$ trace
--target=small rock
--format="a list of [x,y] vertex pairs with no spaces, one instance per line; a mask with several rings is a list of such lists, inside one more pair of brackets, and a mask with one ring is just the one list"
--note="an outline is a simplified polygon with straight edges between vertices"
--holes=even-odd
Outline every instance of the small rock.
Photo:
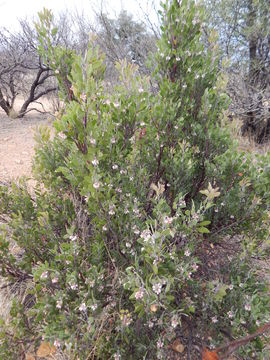
[[15,163],[18,164],[23,164],[23,161],[21,160],[15,160]]
[[2,140],[5,141],[5,142],[11,139],[9,138],[11,137],[7,137]]
[[25,151],[22,151],[22,154],[25,155],[29,155],[29,152]]

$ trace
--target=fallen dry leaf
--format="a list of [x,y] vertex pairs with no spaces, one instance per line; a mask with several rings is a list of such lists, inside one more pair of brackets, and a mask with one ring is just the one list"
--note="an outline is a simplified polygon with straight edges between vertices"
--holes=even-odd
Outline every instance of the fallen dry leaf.
[[202,353],[202,360],[219,360],[219,358],[216,351],[209,351],[208,349],[204,349]]
[[177,339],[172,343],[171,348],[171,349],[175,351],[175,352],[182,353],[183,353],[185,348],[184,349],[184,345],[179,341],[181,340]]
[[35,360],[35,358],[33,354],[27,353],[26,356],[25,360]]
[[50,345],[50,343],[46,342],[42,342],[39,347],[36,354],[37,354],[38,358],[39,356],[40,358],[49,356],[55,354],[56,350],[56,349],[54,345]]
[[157,312],[158,308],[158,305],[154,304],[153,303],[150,307],[150,311],[153,313]]

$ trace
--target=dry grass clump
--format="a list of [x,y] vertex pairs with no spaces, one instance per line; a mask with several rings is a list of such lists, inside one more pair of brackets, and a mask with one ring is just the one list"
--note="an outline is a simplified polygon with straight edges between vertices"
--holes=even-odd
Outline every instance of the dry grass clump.
[[265,154],[269,152],[270,150],[270,141],[260,144],[256,143],[253,137],[248,135],[244,136],[241,133],[241,128],[243,123],[240,119],[236,118],[235,117],[232,121],[225,117],[225,122],[228,127],[229,127],[233,140],[237,140],[239,149],[241,151],[257,154]]

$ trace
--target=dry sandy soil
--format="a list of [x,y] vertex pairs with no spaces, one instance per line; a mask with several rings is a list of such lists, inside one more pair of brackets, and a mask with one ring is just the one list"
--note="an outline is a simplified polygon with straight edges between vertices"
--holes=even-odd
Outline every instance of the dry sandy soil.
[[32,158],[34,154],[34,144],[35,146],[34,136],[36,129],[41,125],[47,125],[51,126],[52,118],[49,114],[42,114],[35,112],[30,112],[28,116],[26,116],[22,119],[10,119],[2,112],[0,112],[0,181],[11,179],[15,179],[23,175],[30,176],[31,174]]

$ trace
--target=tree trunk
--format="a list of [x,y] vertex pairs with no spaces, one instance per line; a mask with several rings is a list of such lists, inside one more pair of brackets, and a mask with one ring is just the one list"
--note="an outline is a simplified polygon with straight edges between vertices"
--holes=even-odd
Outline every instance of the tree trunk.
[[258,38],[254,28],[257,16],[256,5],[254,4],[254,0],[248,0],[248,9],[247,24],[248,38],[249,60],[249,67],[248,72],[247,87],[249,95],[249,100],[247,106],[247,110],[245,123],[242,129],[251,135],[255,135],[257,137],[260,126],[259,122],[260,122],[258,110],[258,104],[256,100],[256,90],[258,83],[257,51],[258,43]]
[[50,76],[48,69],[40,68],[37,74],[35,79],[32,84],[28,97],[24,102],[21,107],[18,114],[18,118],[22,118],[26,113],[30,104],[36,101],[44,95],[50,94],[49,93],[57,90],[57,86],[54,86],[46,88],[42,91],[38,90],[39,86],[44,84],[44,83]]
[[1,89],[0,91],[0,106],[5,112],[8,116],[9,116],[11,108],[11,106],[9,104],[4,98]]
[[249,82],[252,86],[256,86],[257,84],[258,75],[257,62],[257,48],[258,38],[256,33],[254,27],[256,20],[257,15],[256,10],[256,6],[253,2],[255,1],[253,0],[249,0],[248,5],[248,16],[247,23],[249,35],[248,33],[249,58]]

